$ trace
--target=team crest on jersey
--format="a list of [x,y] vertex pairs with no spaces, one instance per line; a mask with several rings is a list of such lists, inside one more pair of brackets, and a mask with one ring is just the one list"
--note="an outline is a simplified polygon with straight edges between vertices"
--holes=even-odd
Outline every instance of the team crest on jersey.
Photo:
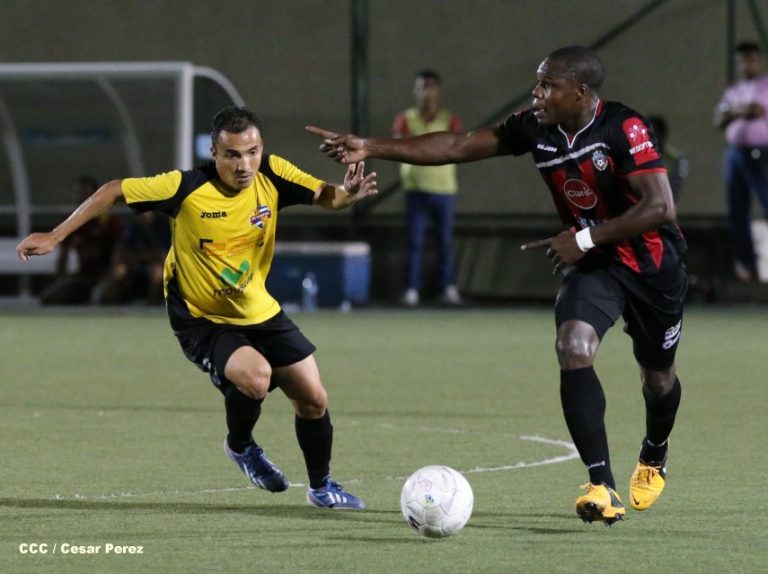
[[258,205],[256,209],[249,219],[250,224],[260,229],[263,229],[267,221],[272,218],[272,212],[267,205]]
[[563,191],[569,202],[581,209],[591,209],[597,204],[598,198],[594,191],[583,181],[579,179],[567,179],[563,186]]
[[600,150],[596,150],[592,156],[592,160],[593,164],[598,171],[604,171],[608,166],[608,157]]

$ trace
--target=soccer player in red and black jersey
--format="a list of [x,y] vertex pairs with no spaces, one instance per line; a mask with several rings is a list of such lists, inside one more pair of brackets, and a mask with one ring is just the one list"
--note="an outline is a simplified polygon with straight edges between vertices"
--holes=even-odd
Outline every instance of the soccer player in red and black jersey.
[[604,334],[622,315],[639,365],[646,410],[646,432],[629,488],[632,507],[642,511],[653,504],[665,486],[668,437],[673,427],[682,392],[673,362],[681,333],[683,306],[687,288],[686,243],[675,222],[675,208],[667,175],[657,152],[654,135],[641,115],[622,104],[602,100],[597,93],[604,79],[604,68],[598,57],[586,47],[572,46],[553,51],[538,67],[532,106],[496,126],[466,133],[440,132],[404,139],[362,138],[309,126],[308,131],[324,138],[321,150],[337,161],[350,164],[371,157],[425,165],[475,161],[496,156],[531,154],[551,193],[565,230],[555,236],[523,245],[522,250],[545,248],[556,272],[563,272],[563,283],[555,304],[557,334],[556,349],[561,371],[560,397],[568,429],[590,476],[587,492],[576,499],[576,510],[581,519],[611,524],[624,517],[625,509],[618,496],[611,468],[604,420],[605,396],[592,364]]

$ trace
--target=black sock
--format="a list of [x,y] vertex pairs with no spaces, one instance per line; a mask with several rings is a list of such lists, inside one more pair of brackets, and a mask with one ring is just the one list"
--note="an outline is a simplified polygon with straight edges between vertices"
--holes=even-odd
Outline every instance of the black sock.
[[307,419],[295,416],[295,426],[297,438],[304,457],[309,479],[310,487],[314,489],[323,487],[324,479],[329,475],[333,436],[333,428],[327,409],[325,413],[320,419]]
[[565,418],[569,431],[582,460],[587,467],[591,483],[596,484],[605,483],[615,489],[615,484],[610,465],[607,437],[604,421],[604,416],[606,405],[605,396],[593,366],[571,370],[561,370],[561,401]]
[[646,435],[641,450],[639,459],[650,466],[659,466],[663,464],[666,455],[668,444],[668,438],[673,428],[681,397],[681,387],[679,379],[675,378],[672,388],[666,395],[659,397],[650,392],[647,387],[643,386],[643,394],[646,405]]
[[237,453],[241,453],[253,442],[252,431],[260,415],[262,399],[253,399],[240,392],[234,385],[230,385],[225,392],[225,398],[226,420],[229,433],[227,438],[230,448]]

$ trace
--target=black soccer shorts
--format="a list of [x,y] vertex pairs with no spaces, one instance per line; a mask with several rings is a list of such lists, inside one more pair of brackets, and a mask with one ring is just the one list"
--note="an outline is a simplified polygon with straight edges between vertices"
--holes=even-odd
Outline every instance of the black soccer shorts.
[[684,265],[658,273],[651,277],[639,276],[620,264],[610,263],[599,266],[587,267],[572,266],[567,269],[555,305],[556,324],[558,328],[567,320],[581,320],[593,326],[601,340],[608,329],[623,315],[625,322],[625,331],[632,338],[634,356],[642,367],[652,370],[665,370],[673,364],[681,334],[684,303],[688,285],[687,270]]
[[[197,325],[175,332],[177,338],[186,357],[204,372],[209,373],[212,382],[223,394],[232,383],[224,377],[224,368],[231,355],[242,346],[251,346],[265,357],[272,368],[278,368],[296,363],[313,354],[316,348],[282,310],[278,314],[262,323],[244,326],[214,323],[202,318]],[[274,378],[270,385],[269,391],[275,390],[276,384]]]

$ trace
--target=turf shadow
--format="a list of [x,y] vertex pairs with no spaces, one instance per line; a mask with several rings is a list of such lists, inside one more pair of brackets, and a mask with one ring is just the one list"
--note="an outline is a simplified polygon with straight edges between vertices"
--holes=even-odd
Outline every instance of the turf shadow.
[[508,419],[509,415],[506,413],[501,413],[495,414],[486,412],[478,413],[471,413],[464,411],[432,410],[425,410],[421,411],[415,410],[410,411],[406,410],[345,410],[335,409],[334,414],[337,418],[342,415],[346,417],[356,417],[364,419],[376,417],[382,417],[405,418],[410,417],[425,421],[444,418],[449,419],[481,419],[485,420],[491,418]]
[[557,513],[535,512],[521,512],[517,511],[513,512],[497,512],[475,511],[472,516],[476,518],[484,517],[509,519],[512,520],[520,518],[539,518],[546,519],[559,518],[572,519],[576,517],[575,513]]
[[[573,534],[578,533],[582,530],[576,516],[568,513],[516,512],[485,512],[481,511],[473,513],[473,520],[467,525],[466,529],[513,530],[530,532],[536,534]],[[545,520],[548,524],[555,520],[566,520],[573,524],[572,528],[554,527],[529,524],[531,518]]]
[[401,522],[400,511],[391,510],[342,511],[327,509],[319,509],[307,506],[285,505],[237,505],[205,504],[186,502],[154,502],[99,500],[70,500],[15,498],[0,498],[0,508],[11,508],[41,510],[66,510],[103,512],[126,511],[144,511],[154,513],[203,515],[221,513],[241,513],[241,514],[327,521],[331,520],[365,522]]
[[577,526],[570,528],[562,528],[529,526],[514,524],[481,524],[471,523],[466,526],[466,530],[485,529],[493,531],[502,530],[522,531],[537,534],[555,535],[564,534],[578,534],[582,529]]
[[68,404],[60,403],[54,404],[41,402],[33,403],[6,403],[5,406],[19,408],[28,408],[55,411],[66,411],[70,410],[96,412],[157,412],[180,413],[218,413],[221,409],[217,406],[204,407],[194,406],[154,405],[111,405],[107,406],[101,405]]
[[422,544],[431,540],[427,538],[415,536],[409,533],[409,534],[402,537],[382,536],[383,537],[361,536],[328,536],[324,539],[331,540],[336,540],[344,542],[361,542],[396,544],[407,544],[411,545],[416,544]]

